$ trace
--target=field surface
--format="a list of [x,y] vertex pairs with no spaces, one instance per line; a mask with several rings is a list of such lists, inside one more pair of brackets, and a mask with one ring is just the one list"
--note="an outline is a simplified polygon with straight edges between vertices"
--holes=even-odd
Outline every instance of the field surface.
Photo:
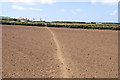
[[3,43],[2,60],[3,64],[2,68],[3,72],[2,77],[5,78],[117,78],[118,76],[118,32],[116,31],[106,30],[108,31],[102,30],[94,30],[74,29],[60,28],[56,28],[28,26],[23,26],[3,25],[2,30],[3,31],[2,38]]

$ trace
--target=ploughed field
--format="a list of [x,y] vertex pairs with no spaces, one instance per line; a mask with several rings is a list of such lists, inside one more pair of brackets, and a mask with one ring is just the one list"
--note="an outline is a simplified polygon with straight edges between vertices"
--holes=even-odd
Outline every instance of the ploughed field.
[[2,58],[2,71],[3,69],[2,76],[4,78],[117,78],[118,76],[118,32],[116,31],[106,30],[108,31],[102,30],[73,29],[61,28],[56,28],[28,26],[21,26],[7,25],[3,25],[2,27],[3,31],[2,40],[3,45]]

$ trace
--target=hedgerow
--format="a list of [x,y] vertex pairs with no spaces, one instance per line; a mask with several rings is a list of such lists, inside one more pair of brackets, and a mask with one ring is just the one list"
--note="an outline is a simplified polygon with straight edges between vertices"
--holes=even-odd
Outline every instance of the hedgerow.
[[22,22],[12,21],[2,20],[0,21],[2,24],[13,25],[20,25],[33,26],[43,26],[52,27],[65,28],[75,28],[88,29],[94,29],[107,30],[120,30],[120,25],[113,25],[103,24],[89,25],[76,25],[70,24],[72,25],[68,24],[70,25],[63,25],[50,23],[40,22]]

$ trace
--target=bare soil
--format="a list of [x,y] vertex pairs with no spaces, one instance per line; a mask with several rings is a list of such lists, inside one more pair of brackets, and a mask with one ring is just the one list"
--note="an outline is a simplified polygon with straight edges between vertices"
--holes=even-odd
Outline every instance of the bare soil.
[[109,30],[110,31],[98,30],[90,30],[76,29],[58,28],[54,28],[29,26],[21,26],[7,25],[3,25],[3,34],[2,38],[3,38],[2,42],[3,48],[2,56],[3,66],[3,72],[2,77],[5,78],[117,78],[118,76],[118,32]]

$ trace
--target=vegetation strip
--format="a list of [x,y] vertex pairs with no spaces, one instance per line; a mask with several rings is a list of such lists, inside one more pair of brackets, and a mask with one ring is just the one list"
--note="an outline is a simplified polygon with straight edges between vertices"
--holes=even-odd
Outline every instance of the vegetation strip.
[[120,30],[120,24],[119,23],[105,24],[97,24],[93,23],[95,24],[80,23],[68,22],[70,23],[64,22],[30,22],[32,21],[25,22],[21,22],[18,20],[13,18],[9,18],[9,19],[5,17],[4,17],[0,19],[0,23],[2,24],[13,25],[18,25],[33,26],[41,26],[45,27],[43,26],[52,27],[67,28],[74,28],[87,29],[91,29],[106,30]]

